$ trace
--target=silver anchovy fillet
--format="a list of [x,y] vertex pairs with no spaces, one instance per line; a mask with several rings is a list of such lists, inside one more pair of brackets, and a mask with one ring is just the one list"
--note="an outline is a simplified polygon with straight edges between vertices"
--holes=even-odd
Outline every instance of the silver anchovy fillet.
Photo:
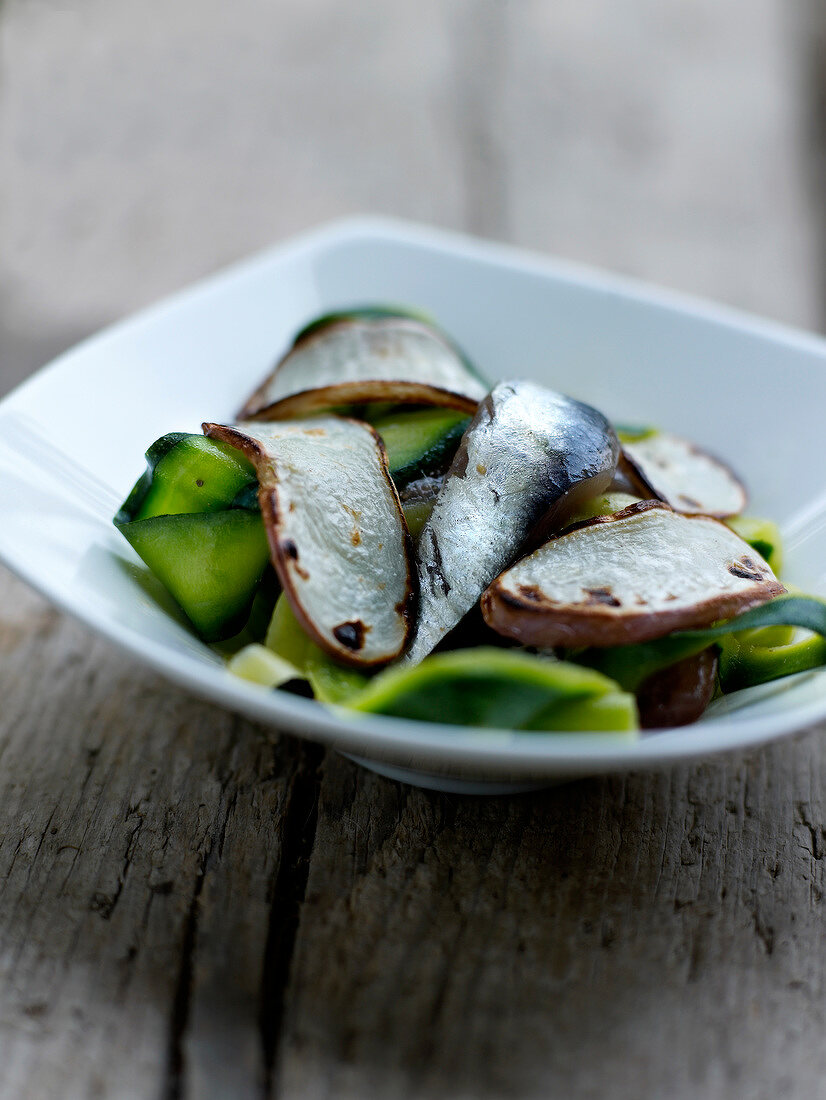
[[591,407],[527,381],[500,382],[481,404],[462,441],[418,544],[420,605],[416,635],[403,661],[407,663],[419,663],[477,602],[482,592],[514,559],[539,523],[584,497],[603,492],[611,481],[620,449],[616,436],[605,416]]

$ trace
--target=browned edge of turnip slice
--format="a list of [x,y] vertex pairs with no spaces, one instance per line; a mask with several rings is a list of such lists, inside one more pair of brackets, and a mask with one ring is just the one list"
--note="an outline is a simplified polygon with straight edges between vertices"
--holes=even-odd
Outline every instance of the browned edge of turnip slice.
[[747,505],[747,491],[735,473],[724,463],[687,440],[667,432],[657,432],[634,442],[623,443],[621,468],[632,482],[636,481],[641,496],[655,496],[677,511],[686,514],[699,514],[721,518],[739,514]]
[[239,415],[245,419],[281,419],[351,404],[386,402],[445,406],[472,413],[484,395],[487,387],[474,376],[458,352],[438,332],[426,324],[406,317],[375,319],[349,319],[331,323],[303,338],[291,349],[245,403]]
[[267,421],[289,419],[299,416],[310,416],[330,409],[362,404],[390,404],[424,406],[436,406],[454,409],[472,415],[475,411],[479,401],[456,393],[421,383],[398,381],[365,380],[318,387],[293,394],[246,415],[250,421]]
[[611,515],[576,524],[500,575],[482,595],[482,611],[488,626],[529,646],[613,646],[655,639],[677,630],[703,627],[768,601],[785,591],[761,556],[715,517],[681,515],[660,502],[644,501]]
[[415,611],[411,542],[388,469],[386,455],[378,434],[369,425],[353,420],[332,416],[268,424],[244,423],[234,426],[204,423],[204,434],[241,449],[255,467],[259,483],[259,499],[274,566],[295,614],[310,637],[334,658],[354,667],[378,666],[398,657],[407,642]]

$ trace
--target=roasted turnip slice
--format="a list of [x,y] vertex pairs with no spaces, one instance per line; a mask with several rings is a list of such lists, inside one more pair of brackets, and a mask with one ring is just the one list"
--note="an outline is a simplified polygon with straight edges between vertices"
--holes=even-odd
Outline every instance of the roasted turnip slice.
[[641,729],[670,728],[691,724],[700,718],[713,698],[718,668],[717,649],[713,646],[663,669],[647,678],[636,693]]
[[614,646],[653,639],[680,629],[703,627],[767,601],[785,591],[764,560],[729,528],[712,517],[680,515],[658,501],[641,502],[611,516],[597,518],[575,526],[551,540],[498,577],[481,597],[485,621],[500,633],[532,646]]
[[515,557],[540,522],[559,521],[566,510],[572,511],[584,500],[604,491],[612,479],[619,447],[614,431],[601,413],[591,407],[528,381],[501,382],[483,401],[464,436],[418,542],[420,602],[416,636],[404,660],[413,663],[421,661],[476,603],[485,588]]
[[702,514],[722,518],[738,514],[746,507],[747,491],[731,469],[687,440],[666,432],[653,432],[637,441],[623,443],[622,470],[638,490],[641,496],[658,498],[676,511],[687,514]]
[[457,349],[440,332],[423,322],[406,317],[356,318],[338,320],[303,335],[246,403],[239,416],[267,420],[305,416],[321,410],[361,403],[389,403],[444,406],[472,414],[488,387],[475,376]]
[[407,641],[413,608],[413,594],[410,541],[379,437],[367,424],[333,416],[305,420],[271,423],[241,423],[238,427],[204,423],[204,433],[241,449],[255,467],[259,483],[259,499],[272,560],[296,616],[312,639],[333,657],[355,667],[381,665],[399,655]]

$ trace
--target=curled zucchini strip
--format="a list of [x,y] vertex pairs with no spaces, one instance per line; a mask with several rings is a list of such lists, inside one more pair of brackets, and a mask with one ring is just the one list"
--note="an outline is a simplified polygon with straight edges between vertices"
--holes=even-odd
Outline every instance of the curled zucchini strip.
[[362,690],[368,682],[368,675],[337,663],[309,638],[298,621],[286,597],[282,594],[276,603],[264,644],[251,643],[232,656],[227,665],[228,670],[238,677],[268,688],[278,688],[291,681],[304,681],[309,685],[316,700],[323,703],[342,703]]
[[255,466],[259,484],[259,501],[274,565],[296,615],[309,636],[331,656],[354,667],[377,666],[401,654],[409,634],[414,602],[410,541],[379,437],[367,424],[336,417],[320,417],[309,420],[233,426],[204,423],[204,432],[241,450]]
[[763,644],[749,639],[746,632],[732,635],[722,641],[720,659],[720,679],[722,690],[728,693],[820,667],[826,664],[826,638],[818,634],[807,633],[801,637],[794,636],[777,644]]
[[460,412],[438,408],[427,408],[397,412],[372,420],[372,425],[380,435],[387,451],[389,470],[397,489],[401,490],[411,482],[427,477],[443,477],[454,456],[470,419]]
[[147,467],[114,518],[116,526],[156,516],[211,512],[234,506],[239,492],[256,477],[252,466],[238,451],[219,442],[207,439],[202,435],[183,433],[169,433],[154,442],[146,453]]
[[575,664],[507,650],[481,647],[432,655],[415,667],[397,666],[378,674],[361,693],[346,701],[350,709],[417,720],[462,725],[525,730],[608,730],[631,733],[638,727],[634,697],[620,691],[617,685],[605,676]]
[[268,546],[255,498],[249,499],[249,489],[256,486],[254,469],[241,453],[225,444],[187,433],[171,433],[154,442],[146,453],[147,467],[114,518],[114,523],[139,556],[179,604],[203,641],[220,642],[240,631],[259,598],[261,580],[268,562]]
[[783,595],[727,621],[702,629],[677,632],[657,640],[605,649],[592,649],[578,659],[615,680],[627,691],[635,691],[652,675],[719,642],[724,642],[724,653],[731,635],[781,626],[791,626],[810,631],[819,637],[804,643],[764,648],[764,659],[758,658],[748,671],[748,678],[738,683],[735,679],[736,669],[729,668],[727,675],[727,690],[769,681],[826,664],[826,601],[811,596]]
[[471,415],[486,392],[486,385],[475,376],[458,350],[432,326],[410,317],[357,317],[334,320],[318,328],[310,327],[245,404],[239,415],[246,419],[273,420],[307,415],[331,408],[364,403],[386,403],[448,406]]
[[259,513],[240,508],[219,511],[188,514],[160,515],[121,524],[119,529],[138,555],[176,600],[204,641],[216,642],[232,636],[245,625],[268,560],[267,542]]

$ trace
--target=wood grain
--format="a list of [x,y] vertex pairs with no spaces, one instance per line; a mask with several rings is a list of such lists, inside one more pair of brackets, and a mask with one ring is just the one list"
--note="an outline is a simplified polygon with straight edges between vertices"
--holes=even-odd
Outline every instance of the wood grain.
[[[302,1098],[655,1097],[754,1100],[826,1096],[823,906],[825,837],[823,728],[751,754],[648,774],[593,779],[511,799],[472,799],[421,792],[381,779],[340,758],[207,706],[132,664],[0,571],[0,1097]],[[823,20],[816,7],[758,0],[692,4],[467,0],[274,6],[259,0],[177,2],[7,0],[0,9],[0,390],[73,338],[273,239],[334,215],[370,209],[471,230],[629,272],[813,327],[822,315]]]
[[302,854],[302,829],[314,802],[317,748],[277,739],[219,709],[201,704],[125,660],[50,609],[3,573],[0,624],[0,691],[3,719],[0,848],[0,1052],[0,1090],[4,1096],[118,1095],[258,1095],[267,1071],[265,1056],[273,1047],[270,1019],[278,1003],[261,1004],[262,989],[279,991],[299,900],[289,883]]
[[492,800],[434,796],[389,785],[334,757],[325,764],[317,837],[289,991],[280,1095],[292,1097],[358,1097],[369,1080],[372,1095],[387,1097],[637,1097],[641,1096],[766,1097],[823,1095],[824,958],[822,948],[824,857],[822,736],[813,734],[751,756],[662,773],[579,782],[534,795]]

